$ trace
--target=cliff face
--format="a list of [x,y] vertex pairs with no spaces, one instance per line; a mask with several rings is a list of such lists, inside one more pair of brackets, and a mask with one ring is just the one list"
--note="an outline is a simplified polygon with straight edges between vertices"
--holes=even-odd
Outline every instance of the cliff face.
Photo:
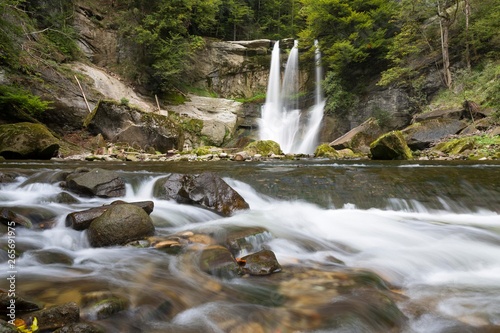
[[[35,83],[29,77],[24,83],[36,94],[52,102],[52,108],[43,113],[40,120],[57,132],[62,134],[83,128],[83,120],[101,99],[122,100],[147,112],[158,111],[158,105],[153,94],[141,83],[146,81],[140,75],[132,78],[127,76],[127,69],[136,67],[144,50],[122,36],[113,18],[116,13],[114,9],[116,1],[76,0],[67,8],[73,12],[67,14],[76,33],[77,44],[85,59],[78,63],[59,60],[58,65],[47,66],[43,65],[37,67],[37,77],[43,84]],[[240,41],[227,42],[217,40],[205,39],[205,45],[189,61],[191,65],[185,75],[192,86],[204,90],[212,91],[222,98],[252,97],[266,92],[273,41],[268,40]],[[368,91],[362,98],[361,107],[354,113],[342,118],[331,116],[325,117],[320,141],[329,143],[382,109],[391,117],[394,127],[400,128],[409,122],[412,112],[408,97],[402,90],[383,90],[378,87]],[[243,108],[237,103],[233,103],[234,108],[226,110],[230,122],[226,121],[216,125],[207,123],[207,132],[209,126],[217,129],[218,136],[212,142],[225,145],[238,130],[243,131],[245,136],[255,137],[258,127],[257,120],[260,116],[260,108],[259,104],[247,105]],[[189,108],[195,108],[188,116],[205,122],[210,111],[205,110],[206,101],[197,107],[196,100],[190,100]],[[159,102],[162,112],[186,113],[160,99]],[[306,86],[310,84],[310,74],[304,70],[301,74],[302,91],[310,91]],[[37,0],[32,2],[45,8],[52,8],[54,0]],[[8,75],[0,71],[0,81],[8,83],[14,82]],[[284,50],[282,64],[285,64],[287,54]],[[283,49],[292,48],[283,41]],[[228,133],[221,142],[221,135],[224,131]],[[196,145],[195,137],[191,144]]]

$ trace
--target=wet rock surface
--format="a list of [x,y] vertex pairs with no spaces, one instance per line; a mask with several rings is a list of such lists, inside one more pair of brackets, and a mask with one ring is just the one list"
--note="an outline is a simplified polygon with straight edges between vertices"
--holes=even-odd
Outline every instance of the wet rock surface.
[[99,168],[96,168],[88,171],[82,170],[70,174],[66,179],[66,187],[71,191],[78,194],[86,196],[111,197],[120,197],[125,195],[125,184],[122,178],[115,172]]
[[[94,220],[100,216],[106,211],[113,205],[122,204],[127,203],[123,201],[115,201],[110,205],[106,205],[98,207],[87,209],[87,210],[69,213],[66,217],[65,223],[67,227],[71,227],[76,230],[84,230],[88,228],[92,222]],[[129,203],[141,208],[149,215],[153,211],[154,207],[154,203],[151,201],[144,201],[142,202],[135,202]]]
[[223,216],[229,216],[240,210],[249,209],[248,203],[220,177],[213,173],[206,172],[196,175],[172,174],[157,181],[154,188],[154,196],[161,199],[172,199],[180,203],[191,204],[195,204],[213,211]]
[[149,215],[140,207],[130,204],[113,205],[97,218],[93,220],[88,229],[87,233],[90,244],[94,247],[100,247],[118,245],[123,245],[129,242],[153,235],[155,228]]

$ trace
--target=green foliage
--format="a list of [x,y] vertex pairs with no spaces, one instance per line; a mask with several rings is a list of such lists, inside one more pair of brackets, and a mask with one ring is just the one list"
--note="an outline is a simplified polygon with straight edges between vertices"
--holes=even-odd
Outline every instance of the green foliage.
[[340,77],[333,71],[330,71],[327,75],[323,83],[325,94],[328,97],[325,109],[326,114],[333,114],[341,116],[344,116],[358,104],[358,99],[356,95],[352,92],[345,90],[345,85]]
[[32,116],[36,116],[40,114],[49,108],[50,102],[40,100],[40,98],[23,89],[13,86],[4,85],[0,85],[0,109],[3,109],[4,111],[17,113],[24,112]]
[[372,111],[372,115],[375,119],[380,127],[388,127],[390,124],[392,118],[390,112],[387,111],[377,107]]
[[485,61],[477,66],[471,71],[465,69],[456,71],[454,78],[454,89],[450,90],[443,90],[431,103],[439,105],[460,106],[466,100],[474,101],[483,107],[491,108],[496,110],[500,110],[500,62]]
[[129,100],[127,98],[123,97],[122,97],[120,101],[120,105],[127,106],[129,105]]
[[234,99],[238,102],[243,103],[264,103],[266,98],[266,94],[264,93],[258,93],[248,98],[240,98]]
[[393,28],[390,19],[395,9],[394,2],[382,0],[357,0],[353,1],[343,0],[302,0],[303,7],[301,11],[307,23],[307,28],[300,32],[300,37],[309,43],[314,39],[319,39],[321,49],[324,56],[323,61],[327,68],[344,77],[352,76],[352,65],[363,66],[368,69],[376,64],[381,64],[387,50],[389,34]]
[[470,23],[471,46],[475,54],[484,54],[491,59],[500,59],[500,2],[496,0],[471,0],[471,6],[473,9],[471,15]]

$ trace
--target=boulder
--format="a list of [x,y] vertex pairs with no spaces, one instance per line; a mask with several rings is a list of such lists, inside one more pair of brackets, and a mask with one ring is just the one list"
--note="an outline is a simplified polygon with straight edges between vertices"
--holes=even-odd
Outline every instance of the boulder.
[[[18,176],[20,176],[19,174],[12,172],[0,172],[0,184],[5,183],[11,183],[15,182]],[[1,161],[3,157],[0,157],[0,161]]]
[[406,143],[401,131],[393,131],[383,135],[373,142],[370,146],[370,150],[373,160],[407,160],[412,159],[412,154],[409,148]]
[[328,144],[322,144],[315,148],[314,156],[316,157],[335,158],[339,158],[339,153],[332,147]]
[[384,133],[380,126],[375,118],[370,118],[360,125],[352,129],[348,132],[342,136],[338,138],[329,144],[332,147],[337,150],[340,150],[348,148],[354,151],[368,153],[369,149],[370,143],[377,139],[378,137]]
[[79,322],[80,318],[80,310],[75,302],[72,302],[43,309],[38,311],[32,312],[26,315],[20,317],[26,322],[32,318],[36,317],[38,321],[38,326],[40,331],[51,331],[55,329],[63,327],[67,325]]
[[241,270],[235,259],[227,248],[217,245],[209,246],[202,249],[199,255],[199,261],[200,269],[206,273],[220,277],[229,278],[241,274]]
[[120,197],[125,195],[125,184],[122,178],[115,172],[99,168],[95,168],[87,172],[84,170],[81,172],[76,172],[69,175],[66,179],[66,185],[69,190],[75,193],[86,196],[111,197]]
[[457,134],[467,126],[465,122],[457,119],[440,118],[438,119],[433,119],[425,120],[421,122],[415,123],[404,129],[402,132],[409,147],[414,150],[422,150],[430,147],[432,143],[436,142],[450,135]]
[[[189,95],[187,101],[182,104],[169,106],[169,111],[173,111],[180,116],[186,130],[195,136],[204,138],[204,144],[208,144],[216,146],[220,146],[228,142],[235,132],[237,127],[238,114],[242,107],[242,103],[228,99],[205,97],[201,96]],[[193,141],[199,140],[192,137]],[[187,138],[189,133],[185,133]]]
[[33,225],[30,219],[7,208],[4,208],[0,210],[0,223],[2,223],[6,225],[13,226],[8,224],[11,222],[14,222],[16,227],[22,226],[23,227],[30,229],[34,226]]
[[284,154],[283,153],[279,145],[277,142],[270,140],[259,140],[250,143],[243,149],[251,155],[254,155],[259,154],[263,156],[269,156],[273,154],[278,155]]
[[30,123],[25,122],[23,123],[0,125],[0,155],[8,159],[49,159],[55,156],[60,146],[59,140],[53,136],[51,132],[44,126],[40,124]]
[[153,192],[154,196],[160,199],[171,199],[181,203],[198,205],[205,208],[213,211],[223,216],[229,216],[235,212],[240,210],[249,209],[248,203],[220,177],[213,173],[205,172],[205,173],[194,175],[173,174],[157,180]]
[[459,120],[464,118],[464,108],[451,108],[449,109],[440,109],[418,114],[414,116],[412,122],[415,123],[433,119],[452,119]]
[[127,143],[131,146],[138,146],[145,150],[149,147],[153,147],[156,150],[164,153],[174,148],[180,149],[180,143],[179,138],[181,134],[180,130],[177,124],[168,117],[160,114],[149,112],[144,112],[138,109],[125,104],[120,104],[114,101],[101,101],[85,121],[88,130],[95,135],[100,134],[107,140],[111,142],[116,142]]
[[155,230],[152,220],[146,212],[140,207],[130,204],[118,204],[113,205],[91,223],[87,231],[88,238],[90,243],[93,247],[101,247],[117,245],[123,245],[129,242],[147,237],[153,235]]
[[247,253],[258,250],[255,247],[260,246],[273,238],[272,234],[267,230],[261,227],[246,227],[234,225],[224,227],[224,232],[215,232],[215,235],[225,235],[221,239],[216,239],[231,251],[233,255],[238,255],[242,253]]
[[[67,227],[71,227],[76,230],[84,230],[88,228],[94,219],[100,216],[113,205],[127,203],[122,201],[116,201],[110,205],[106,205],[98,207],[87,209],[87,210],[69,213],[66,217],[65,224]],[[141,202],[135,202],[129,203],[137,206],[141,208],[149,215],[153,211],[154,205],[154,201],[143,201]]]
[[281,267],[277,260],[275,255],[272,251],[268,250],[261,250],[261,251],[242,257],[238,262],[244,273],[257,276],[268,275],[281,270]]
[[[41,309],[40,305],[34,302],[27,300],[23,298],[18,295],[14,295],[16,315],[27,313]],[[7,315],[11,311],[7,308],[11,303],[12,298],[6,290],[0,289],[0,315],[3,317]]]

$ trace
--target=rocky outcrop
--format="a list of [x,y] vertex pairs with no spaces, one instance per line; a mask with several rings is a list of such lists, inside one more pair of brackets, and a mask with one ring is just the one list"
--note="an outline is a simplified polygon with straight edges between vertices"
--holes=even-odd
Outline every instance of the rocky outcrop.
[[411,125],[402,131],[403,134],[409,147],[414,150],[421,150],[430,147],[431,144],[451,135],[457,134],[467,126],[465,122],[460,120],[447,118],[439,118],[433,119],[431,118]]
[[220,41],[206,40],[206,45],[204,49],[199,51],[198,55],[194,57],[191,74],[195,85],[217,92],[220,96],[231,97],[250,97],[254,95],[256,91],[265,91],[267,84],[270,59],[269,54],[273,43],[269,40],[243,41],[226,42]]
[[179,139],[180,135],[180,131],[178,127],[172,120],[165,116],[153,113],[147,113],[130,106],[112,101],[101,101],[88,118],[85,123],[89,131],[95,135],[102,134],[105,139],[114,142],[127,143],[132,146],[137,146],[143,149],[151,147],[162,152],[166,152],[171,149],[175,148],[179,148],[180,143]]
[[240,194],[233,189],[221,178],[215,174],[210,172],[194,175],[172,174],[166,177],[157,180],[154,187],[153,194],[156,198],[174,200],[180,203],[197,205],[213,211],[223,216],[229,216],[238,211],[248,209],[249,205]]
[[147,213],[141,208],[137,206],[129,204],[120,204],[112,206],[101,215],[93,221],[87,230],[88,240],[93,247],[102,247],[118,245],[123,245],[129,242],[147,237],[154,234],[155,228],[151,219]]
[[60,141],[51,134],[44,125],[33,123],[17,123],[13,124],[0,125],[0,155],[8,159],[49,159],[56,155],[60,145]]
[[200,137],[205,137],[208,142],[204,142],[205,145],[208,144],[216,146],[220,146],[229,141],[235,133],[238,123],[238,117],[242,104],[233,100],[189,95],[189,100],[182,104],[168,106],[168,110],[176,113],[182,120],[191,119],[200,121],[199,128],[191,128],[191,133],[196,135],[191,138],[186,132],[184,142],[191,147],[196,146],[200,143]]
[[407,145],[403,136],[400,131],[393,131],[383,135],[372,143],[370,146],[370,152],[373,160],[407,160],[412,159],[412,155],[411,151]]
[[383,127],[390,129],[399,129],[409,124],[411,120],[414,111],[413,110],[410,97],[403,89],[395,88],[390,88],[382,89],[378,88],[376,89],[371,89],[361,98],[359,105],[353,113],[349,117],[350,123],[355,127],[371,117],[379,118],[384,120]]
[[376,119],[374,117],[370,118],[360,125],[354,128],[342,136],[338,138],[329,144],[332,147],[337,150],[345,149],[348,148],[354,151],[365,153],[368,153],[370,148],[369,147],[371,143],[384,133],[383,129],[379,125]]
[[116,172],[98,168],[90,170],[77,170],[66,177],[66,185],[67,189],[75,193],[86,196],[111,197],[120,197],[125,195],[125,184],[122,178]]

